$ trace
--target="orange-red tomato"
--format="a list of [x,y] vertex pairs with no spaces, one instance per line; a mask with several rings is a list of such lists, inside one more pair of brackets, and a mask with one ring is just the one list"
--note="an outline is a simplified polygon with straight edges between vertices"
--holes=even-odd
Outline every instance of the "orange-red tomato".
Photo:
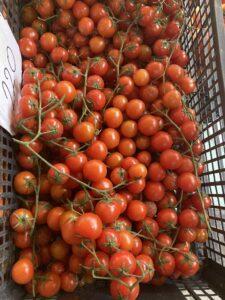
[[26,284],[32,280],[34,275],[34,268],[32,263],[30,259],[26,258],[21,258],[13,265],[12,270],[12,277],[14,281],[18,284]]

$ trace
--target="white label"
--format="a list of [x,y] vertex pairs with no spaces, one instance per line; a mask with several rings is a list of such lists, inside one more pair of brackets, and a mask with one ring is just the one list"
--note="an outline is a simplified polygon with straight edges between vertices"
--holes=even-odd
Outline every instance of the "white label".
[[9,26],[7,21],[3,17],[0,12],[0,126],[7,130],[12,136],[14,133],[12,126],[12,121],[13,111],[18,99],[20,96],[20,91],[22,72],[22,60],[18,44]]

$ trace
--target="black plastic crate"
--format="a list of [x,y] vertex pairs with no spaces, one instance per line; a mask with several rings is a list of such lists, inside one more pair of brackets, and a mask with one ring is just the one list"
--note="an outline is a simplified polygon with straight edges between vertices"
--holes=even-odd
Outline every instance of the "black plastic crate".
[[[225,59],[225,33],[221,5],[221,0],[183,0],[184,4],[186,21],[182,42],[184,50],[188,53],[190,60],[188,67],[189,74],[196,79],[198,90],[188,101],[190,106],[196,110],[198,120],[202,125],[202,132],[201,137],[205,145],[205,149],[202,160],[206,162],[206,167],[203,177],[203,190],[213,198],[213,204],[209,211],[212,232],[206,245],[196,245],[196,251],[203,260],[203,266],[197,277],[188,280],[170,281],[164,286],[159,288],[144,286],[139,299],[146,300],[150,298],[164,300],[172,298],[178,300],[184,299],[189,300],[195,299],[202,300],[212,299],[216,300],[225,299],[225,180]],[[10,283],[10,266],[14,258],[11,237],[8,222],[9,213],[16,207],[16,200],[13,195],[12,181],[16,168],[13,152],[11,139],[5,130],[0,128],[0,211],[3,215],[0,219],[0,299],[8,299],[13,300],[24,299],[20,289]],[[78,299],[85,300],[89,298],[93,300],[106,300],[110,299],[105,283],[99,282],[92,286],[76,291],[76,295],[60,295],[59,299],[67,300]],[[19,26],[19,5],[24,1],[14,0],[0,0],[0,10],[3,11],[16,37],[18,36]]]

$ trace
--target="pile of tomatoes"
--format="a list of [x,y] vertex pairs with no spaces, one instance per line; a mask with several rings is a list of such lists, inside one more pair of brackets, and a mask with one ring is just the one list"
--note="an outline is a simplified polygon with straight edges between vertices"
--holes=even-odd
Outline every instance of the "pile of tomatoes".
[[187,97],[196,90],[195,81],[189,77],[185,68],[188,62],[187,54],[181,48],[179,41],[183,29],[184,15],[180,0],[111,0],[107,1],[89,0],[37,0],[25,5],[21,12],[22,28],[20,34],[19,46],[23,57],[23,80],[21,93],[14,119],[18,134],[15,140],[18,146],[17,158],[21,169],[14,179],[14,187],[18,196],[19,206],[9,217],[15,246],[20,250],[17,259],[12,268],[12,277],[15,282],[25,286],[27,293],[44,297],[52,297],[60,291],[74,292],[76,288],[97,279],[108,280],[112,299],[134,300],[138,297],[140,283],[161,285],[169,278],[189,277],[195,275],[199,268],[199,261],[191,249],[191,242],[205,242],[208,238],[208,219],[207,210],[211,204],[211,199],[200,191],[201,182],[199,178],[205,168],[200,159],[203,147],[199,137],[199,127],[193,110],[187,107]]

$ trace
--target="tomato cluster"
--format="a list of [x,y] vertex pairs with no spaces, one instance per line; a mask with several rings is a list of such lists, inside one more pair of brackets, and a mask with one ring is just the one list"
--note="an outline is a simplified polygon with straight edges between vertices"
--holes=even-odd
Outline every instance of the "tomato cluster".
[[167,278],[191,277],[199,270],[199,260],[191,251],[191,242],[205,242],[208,238],[208,216],[206,210],[211,206],[211,199],[200,192],[201,182],[199,178],[205,168],[199,159],[204,147],[199,138],[199,127],[193,110],[187,107],[187,97],[196,90],[195,82],[185,71],[188,59],[179,42],[183,27],[183,9],[180,0],[110,0],[105,3],[94,0],[38,0],[26,5],[22,10],[21,16],[24,26],[20,33],[19,45],[23,58],[23,83],[15,119],[15,126],[18,133],[16,141],[19,149],[17,158],[22,170],[14,177],[14,185],[21,207],[13,212],[10,218],[15,246],[20,249],[19,257],[12,269],[12,278],[16,283],[24,285],[28,293],[45,297],[52,297],[60,291],[73,292],[77,286],[92,282],[97,278],[110,280],[110,292],[113,299],[135,300],[139,295],[139,283],[163,284]]

